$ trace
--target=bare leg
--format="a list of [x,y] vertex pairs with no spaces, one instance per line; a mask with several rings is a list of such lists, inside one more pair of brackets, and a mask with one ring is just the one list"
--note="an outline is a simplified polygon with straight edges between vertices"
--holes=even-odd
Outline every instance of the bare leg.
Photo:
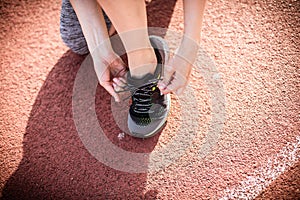
[[97,0],[98,2],[109,17],[118,32],[125,47],[127,53],[130,72],[133,77],[139,78],[143,77],[146,73],[154,73],[156,66],[156,57],[153,49],[150,43],[148,34],[147,29],[147,23],[146,6],[144,0],[110,0],[112,1],[104,0]]

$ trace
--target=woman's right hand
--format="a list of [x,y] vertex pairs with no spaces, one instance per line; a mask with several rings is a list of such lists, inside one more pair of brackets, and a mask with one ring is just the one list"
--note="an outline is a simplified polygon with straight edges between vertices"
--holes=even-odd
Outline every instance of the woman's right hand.
[[120,57],[112,50],[110,50],[110,52],[104,55],[102,54],[93,53],[94,68],[100,84],[111,96],[113,96],[116,102],[120,102],[120,98],[118,94],[113,87],[117,87],[116,82],[113,82],[113,79],[122,79],[124,78],[127,71],[126,65],[124,63]]

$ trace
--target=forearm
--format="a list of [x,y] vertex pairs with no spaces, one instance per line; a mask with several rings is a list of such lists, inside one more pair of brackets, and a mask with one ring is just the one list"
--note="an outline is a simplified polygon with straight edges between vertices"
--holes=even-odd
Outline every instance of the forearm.
[[201,34],[202,25],[204,12],[205,8],[206,0],[184,0],[184,33],[178,53],[182,57],[190,63],[194,62],[199,45]]
[[206,1],[207,0],[184,0],[184,35],[192,39],[196,42],[198,43],[200,41],[200,37],[201,33],[203,19]]
[[71,3],[75,11],[79,21],[88,46],[90,52],[93,53],[96,48],[101,44],[102,45],[106,45],[100,49],[104,49],[108,51],[102,51],[103,55],[111,50],[111,45],[108,39],[109,37],[106,25],[102,11],[101,7],[99,5],[96,0],[70,0]]

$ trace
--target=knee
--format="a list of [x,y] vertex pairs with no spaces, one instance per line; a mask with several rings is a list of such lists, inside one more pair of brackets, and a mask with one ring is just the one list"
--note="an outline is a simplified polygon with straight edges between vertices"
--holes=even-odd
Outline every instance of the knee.
[[63,0],[62,3],[61,13],[60,20],[60,34],[63,41],[66,45],[67,46],[74,52],[81,55],[89,53],[88,47],[79,22],[75,12],[69,1],[70,0]]
[[67,30],[62,27],[60,28],[60,32],[62,40],[65,44],[68,47],[75,53],[82,55],[89,53],[89,52],[85,38],[82,33],[82,32],[75,32]]
[[61,24],[60,29],[60,35],[62,40],[73,52],[82,55],[90,53],[84,36],[82,33],[81,29],[79,30],[74,29],[69,27],[70,28],[63,27]]

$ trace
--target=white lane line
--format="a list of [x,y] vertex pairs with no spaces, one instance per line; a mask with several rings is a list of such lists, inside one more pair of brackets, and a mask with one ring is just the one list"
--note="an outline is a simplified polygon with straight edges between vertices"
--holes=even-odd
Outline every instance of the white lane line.
[[297,160],[300,159],[300,136],[296,136],[296,143],[289,143],[277,154],[273,158],[269,158],[265,166],[255,170],[252,176],[248,176],[247,179],[241,182],[235,187],[224,191],[224,196],[219,200],[240,199],[253,199],[259,195],[261,191],[262,191],[266,188],[287,169],[296,163]]

